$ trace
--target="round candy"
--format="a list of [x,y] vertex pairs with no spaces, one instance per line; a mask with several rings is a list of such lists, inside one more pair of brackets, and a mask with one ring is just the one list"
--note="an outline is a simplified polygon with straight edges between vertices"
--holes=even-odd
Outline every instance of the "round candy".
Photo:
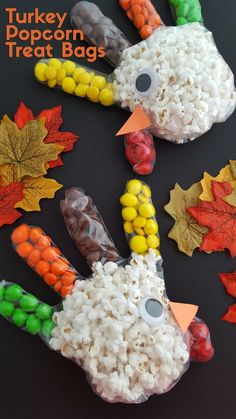
[[144,230],[141,228],[137,228],[136,226],[135,231],[136,233],[141,236],[145,236]]
[[75,95],[81,97],[86,97],[87,92],[89,87],[89,84],[85,84],[79,83],[75,90]]
[[66,71],[66,75],[69,76],[71,76],[74,72],[74,71],[76,68],[76,64],[73,62],[68,60],[63,63],[62,68]]
[[56,284],[57,280],[57,276],[56,275],[51,273],[47,273],[44,277],[44,279],[47,284],[51,286],[52,285]]
[[160,240],[156,235],[152,234],[147,237],[147,241],[148,247],[152,248],[154,249],[158,247],[160,243]]
[[58,82],[62,82],[62,81],[66,76],[66,70],[64,68],[60,68],[57,73],[57,80]]
[[129,181],[127,185],[127,192],[131,193],[135,195],[136,195],[141,191],[142,187],[142,183],[138,180],[134,180],[136,179]]
[[33,248],[33,250],[29,253],[28,257],[27,262],[31,267],[35,267],[38,262],[40,261],[41,257],[41,253],[39,249]]
[[85,71],[80,73],[78,76],[78,82],[85,84],[89,84],[91,81],[94,75],[95,74],[91,72],[87,72],[85,69]]
[[145,233],[149,235],[152,234],[156,234],[158,230],[158,226],[156,221],[154,220],[147,220],[146,224],[144,228]]
[[131,207],[127,207],[122,209],[122,218],[126,221],[131,221],[135,219],[137,215],[137,212],[135,208]]
[[134,195],[130,193],[126,193],[122,195],[120,199],[120,203],[125,206],[130,207],[135,207],[137,205],[138,201],[137,197]]
[[51,320],[45,320],[42,325],[42,327],[41,331],[43,335],[47,338],[50,338],[52,331],[55,327],[55,323]]
[[43,232],[40,228],[36,227],[33,227],[30,231],[30,241],[34,243],[38,243],[43,234]]
[[37,298],[30,294],[27,294],[23,295],[19,302],[20,307],[25,311],[28,312],[35,311],[35,310],[37,307],[39,302]]
[[128,221],[124,223],[124,229],[127,234],[132,234],[134,231],[132,222]]
[[178,17],[176,21],[177,26],[179,26],[184,25],[188,23],[188,20],[186,18],[182,17]]
[[142,203],[146,203],[149,202],[149,198],[143,194],[141,193],[139,194],[138,195],[139,202],[140,200]]
[[7,301],[4,301],[0,302],[0,314],[5,317],[10,317],[12,314],[14,310],[14,306],[13,303]]
[[97,87],[100,90],[104,89],[106,85],[106,78],[103,76],[98,75],[94,76],[94,77],[92,81],[92,85]]
[[55,78],[56,79],[48,80],[48,84],[47,82],[48,86],[48,87],[53,88],[57,85],[57,79]]
[[136,228],[140,228],[144,227],[147,221],[146,218],[138,216],[139,217],[136,217],[133,223],[134,227]]
[[100,103],[104,106],[109,106],[113,104],[114,102],[114,95],[112,89],[106,88],[105,88],[101,90],[99,97]]
[[71,77],[65,77],[62,82],[62,88],[66,93],[73,94],[76,88],[76,84],[73,78]]
[[50,266],[48,262],[44,260],[40,260],[37,264],[35,269],[38,274],[39,275],[43,277],[44,276],[48,273],[50,272]]
[[29,238],[29,227],[25,224],[24,224],[20,226],[16,228],[15,228],[11,236],[11,239],[14,244],[19,244],[24,242],[28,240]]
[[62,275],[67,271],[68,267],[68,261],[67,263],[66,259],[59,259],[52,263],[51,268],[51,272],[55,275]]
[[87,96],[89,99],[90,100],[94,102],[98,102],[99,98],[99,89],[95,86],[90,86],[87,91]]
[[19,256],[23,258],[27,258],[30,252],[32,251],[33,247],[29,242],[24,242],[22,243],[21,243],[17,246],[16,251]]
[[148,249],[147,242],[144,236],[137,235],[133,237],[132,238],[130,241],[130,246],[132,251],[139,254],[142,253],[146,252]]
[[52,262],[59,257],[58,256],[56,249],[57,248],[49,247],[45,249],[44,249],[42,253],[42,257],[45,261],[50,262]]
[[150,198],[151,198],[151,190],[147,185],[143,185],[142,188],[142,194],[147,197]]
[[37,307],[36,311],[36,315],[39,319],[44,320],[50,318],[51,318],[52,312],[52,307],[46,304],[41,304]]
[[13,302],[17,301],[21,298],[23,293],[23,289],[18,285],[11,285],[7,287],[5,293],[5,299],[11,302]]
[[142,217],[149,218],[153,217],[155,214],[155,209],[153,205],[154,204],[148,203],[144,203],[140,205],[139,209],[139,213]]
[[84,73],[87,71],[82,67],[77,67],[74,71],[73,73],[73,77],[76,83],[79,83],[80,81],[80,74]]
[[26,330],[30,333],[34,335],[40,332],[41,326],[41,322],[37,317],[33,315],[29,315],[26,322]]
[[46,78],[44,74],[45,71],[48,66],[44,63],[41,62],[37,63],[34,69],[35,77],[41,82],[45,82],[46,80]]
[[56,68],[49,66],[48,65],[44,72],[44,76],[45,76],[47,80],[51,80],[55,79],[57,75],[57,71]]
[[16,326],[21,327],[24,325],[27,318],[27,314],[22,310],[20,309],[16,309],[13,313],[12,318],[13,322]]
[[57,70],[59,70],[61,68],[62,64],[62,63],[59,59],[53,58],[52,57],[49,61],[49,66],[51,66],[55,68]]
[[180,4],[176,9],[176,16],[179,17],[184,17],[186,18],[188,16],[189,8],[188,4],[184,3]]

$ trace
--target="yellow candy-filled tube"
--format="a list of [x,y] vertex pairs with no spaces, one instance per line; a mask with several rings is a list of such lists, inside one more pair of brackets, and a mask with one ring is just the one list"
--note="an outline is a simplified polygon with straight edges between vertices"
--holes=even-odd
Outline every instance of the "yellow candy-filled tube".
[[37,80],[51,88],[60,88],[65,92],[80,97],[86,97],[93,102],[98,102],[105,106],[110,106],[114,104],[114,91],[113,87],[112,76],[101,73],[90,69],[84,66],[79,65],[73,61],[55,58],[49,59],[41,59],[36,65],[34,69],[34,73]]
[[120,198],[120,202],[122,206],[122,216],[125,233],[131,249],[135,253],[144,255],[148,252],[150,248],[154,249],[155,253],[159,255],[160,254],[159,250],[160,242],[158,224],[155,215],[156,211],[151,199],[152,195],[151,191],[148,185],[141,181],[136,179],[134,179],[127,182],[125,193]]

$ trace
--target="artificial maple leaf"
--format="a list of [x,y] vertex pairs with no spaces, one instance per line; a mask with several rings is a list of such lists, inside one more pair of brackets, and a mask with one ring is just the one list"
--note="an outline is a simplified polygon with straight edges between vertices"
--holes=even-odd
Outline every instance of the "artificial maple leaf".
[[227,312],[222,318],[222,320],[227,321],[227,322],[236,324],[236,304],[234,304],[229,307],[228,306],[228,310]]
[[6,164],[4,165],[0,165],[0,185],[2,186],[6,186],[12,183],[19,183],[20,180],[19,179],[17,176],[17,169],[15,165],[13,164]]
[[15,124],[5,115],[0,126],[0,164],[13,164],[16,168],[16,174],[19,179],[21,179],[25,176],[37,177],[46,174],[45,164],[49,161],[57,159],[58,155],[63,149],[61,146],[54,144],[45,144],[44,141],[47,131],[42,120],[30,121],[26,124],[22,130],[19,130]]
[[212,181],[225,182],[229,182],[234,190],[236,187],[236,179],[232,171],[232,167],[231,163],[233,163],[231,160],[230,164],[226,166],[220,170],[219,174],[215,177],[211,176],[209,173],[205,172],[204,173],[203,179],[201,181],[202,190],[203,190],[199,198],[203,201],[213,201],[214,199],[211,189]]
[[41,211],[40,205],[39,203],[41,199],[46,198],[50,199],[54,198],[55,194],[63,185],[60,184],[53,179],[45,178],[46,177],[32,178],[26,177],[22,182],[24,189],[24,195],[22,200],[16,204],[16,208],[20,208],[26,211]]
[[220,273],[219,276],[227,291],[231,296],[236,297],[236,271],[235,271],[231,273]]
[[232,192],[232,187],[230,183],[226,182],[221,183],[213,181],[212,184],[212,190],[214,201],[210,202],[206,201],[202,201],[196,206],[188,209],[189,214],[197,220],[202,225],[207,226],[211,231],[204,236],[200,250],[209,251],[220,251],[226,248],[230,251],[232,257],[236,256],[236,208],[225,202],[223,198]]
[[175,221],[175,224],[171,231],[169,232],[168,237],[176,241],[178,246],[179,250],[185,253],[190,256],[192,256],[194,249],[200,246],[202,242],[203,236],[208,230],[207,228],[202,226],[197,223],[195,219],[191,217],[189,213],[185,210],[189,207],[197,204],[199,200],[199,196],[202,190],[200,183],[196,183],[191,186],[188,190],[183,190],[177,183],[174,189],[170,193],[170,201],[164,208],[166,212],[170,214]]
[[[63,123],[63,118],[62,120],[61,113],[62,107],[58,106],[51,109],[46,109],[41,112],[37,117],[37,119],[45,118],[45,126],[48,132],[48,133],[44,140],[46,144],[52,143],[57,144],[63,147],[63,152],[68,152],[73,150],[74,144],[78,139],[79,137],[69,132],[64,132],[58,131]],[[16,113],[15,117],[15,121],[19,128],[23,128],[26,123],[31,120],[35,119],[35,118],[31,110],[26,107],[23,103],[21,103]],[[51,168],[64,165],[60,157],[57,158],[59,159],[49,162],[49,167]]]
[[19,106],[15,115],[14,120],[16,124],[19,129],[23,129],[26,124],[30,121],[34,120],[35,118],[31,109],[27,108],[23,102],[21,102]]
[[4,225],[5,224],[11,224],[15,222],[18,218],[22,216],[20,212],[15,209],[15,205],[23,198],[23,184],[13,183],[7,186],[0,186],[0,227]]

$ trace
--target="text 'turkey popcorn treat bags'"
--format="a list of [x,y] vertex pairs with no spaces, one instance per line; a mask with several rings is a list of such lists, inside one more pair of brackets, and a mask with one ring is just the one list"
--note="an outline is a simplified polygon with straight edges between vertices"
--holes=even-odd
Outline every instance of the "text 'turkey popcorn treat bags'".
[[107,402],[139,403],[144,402],[150,396],[167,392],[176,384],[189,367],[190,361],[207,362],[213,357],[214,350],[211,344],[209,329],[203,321],[195,317],[198,307],[194,305],[178,303],[169,301],[166,292],[159,246],[158,225],[155,216],[155,209],[152,203],[150,187],[135,179],[127,182],[126,191],[120,198],[124,228],[132,253],[131,257],[126,260],[121,257],[112,240],[98,211],[91,198],[80,189],[74,188],[66,192],[65,200],[61,202],[61,208],[68,231],[93,271],[91,277],[83,278],[62,254],[49,237],[39,228],[23,224],[15,229],[12,234],[12,240],[15,251],[64,299],[58,306],[52,307],[39,301],[36,297],[24,291],[19,285],[10,283],[4,280],[0,282],[0,314],[15,325],[32,334],[40,336],[50,348],[59,352],[83,368],[94,391]]
[[120,4],[136,27],[144,40],[132,47],[125,37],[109,18],[105,17],[95,4],[85,1],[79,1],[71,11],[72,24],[83,31],[88,41],[95,46],[104,48],[107,58],[116,68],[112,74],[106,75],[95,72],[73,62],[60,59],[42,60],[36,65],[35,72],[36,77],[40,82],[47,83],[51,87],[58,87],[68,93],[108,106],[116,104],[132,112],[131,118],[119,132],[119,134],[126,134],[127,157],[136,173],[146,174],[151,172],[155,162],[155,149],[153,152],[152,137],[145,132],[130,140],[129,134],[148,128],[150,133],[160,138],[179,144],[194,140],[209,130],[213,123],[225,121],[235,109],[236,98],[233,73],[218,51],[211,32],[206,29],[202,22],[201,6],[199,0],[168,0],[178,27],[165,26],[150,0],[120,0]]

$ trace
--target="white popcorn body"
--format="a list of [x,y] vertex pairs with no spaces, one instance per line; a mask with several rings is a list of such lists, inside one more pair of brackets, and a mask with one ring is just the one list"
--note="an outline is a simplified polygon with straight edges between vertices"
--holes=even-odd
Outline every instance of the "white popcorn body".
[[[132,259],[122,266],[109,262],[103,266],[99,263],[94,264],[92,278],[83,281],[77,280],[71,295],[67,296],[63,303],[63,310],[54,314],[55,327],[50,342],[50,347],[61,352],[64,356],[74,361],[84,369],[95,392],[109,402],[137,403],[146,400],[150,395],[163,393],[171,389],[187,369],[189,364],[188,331],[184,336],[178,326],[169,307],[165,291],[165,284],[162,277],[161,258],[151,250],[145,257],[132,254]],[[161,302],[164,309],[164,320],[159,325],[149,326],[142,318],[140,314],[140,303],[144,297],[153,297]]]
[[[197,138],[209,130],[213,123],[225,121],[234,111],[236,104],[236,97],[233,73],[218,51],[211,33],[203,25],[196,23],[175,27],[163,27],[156,29],[148,39],[123,51],[121,57],[120,62],[114,73],[114,83],[116,100],[124,108],[128,108],[132,113],[136,105],[141,105],[152,123],[150,130],[153,135],[177,143],[182,143]],[[136,88],[136,79],[143,69],[152,69],[156,71],[158,76],[156,89],[147,96],[140,95]]]

